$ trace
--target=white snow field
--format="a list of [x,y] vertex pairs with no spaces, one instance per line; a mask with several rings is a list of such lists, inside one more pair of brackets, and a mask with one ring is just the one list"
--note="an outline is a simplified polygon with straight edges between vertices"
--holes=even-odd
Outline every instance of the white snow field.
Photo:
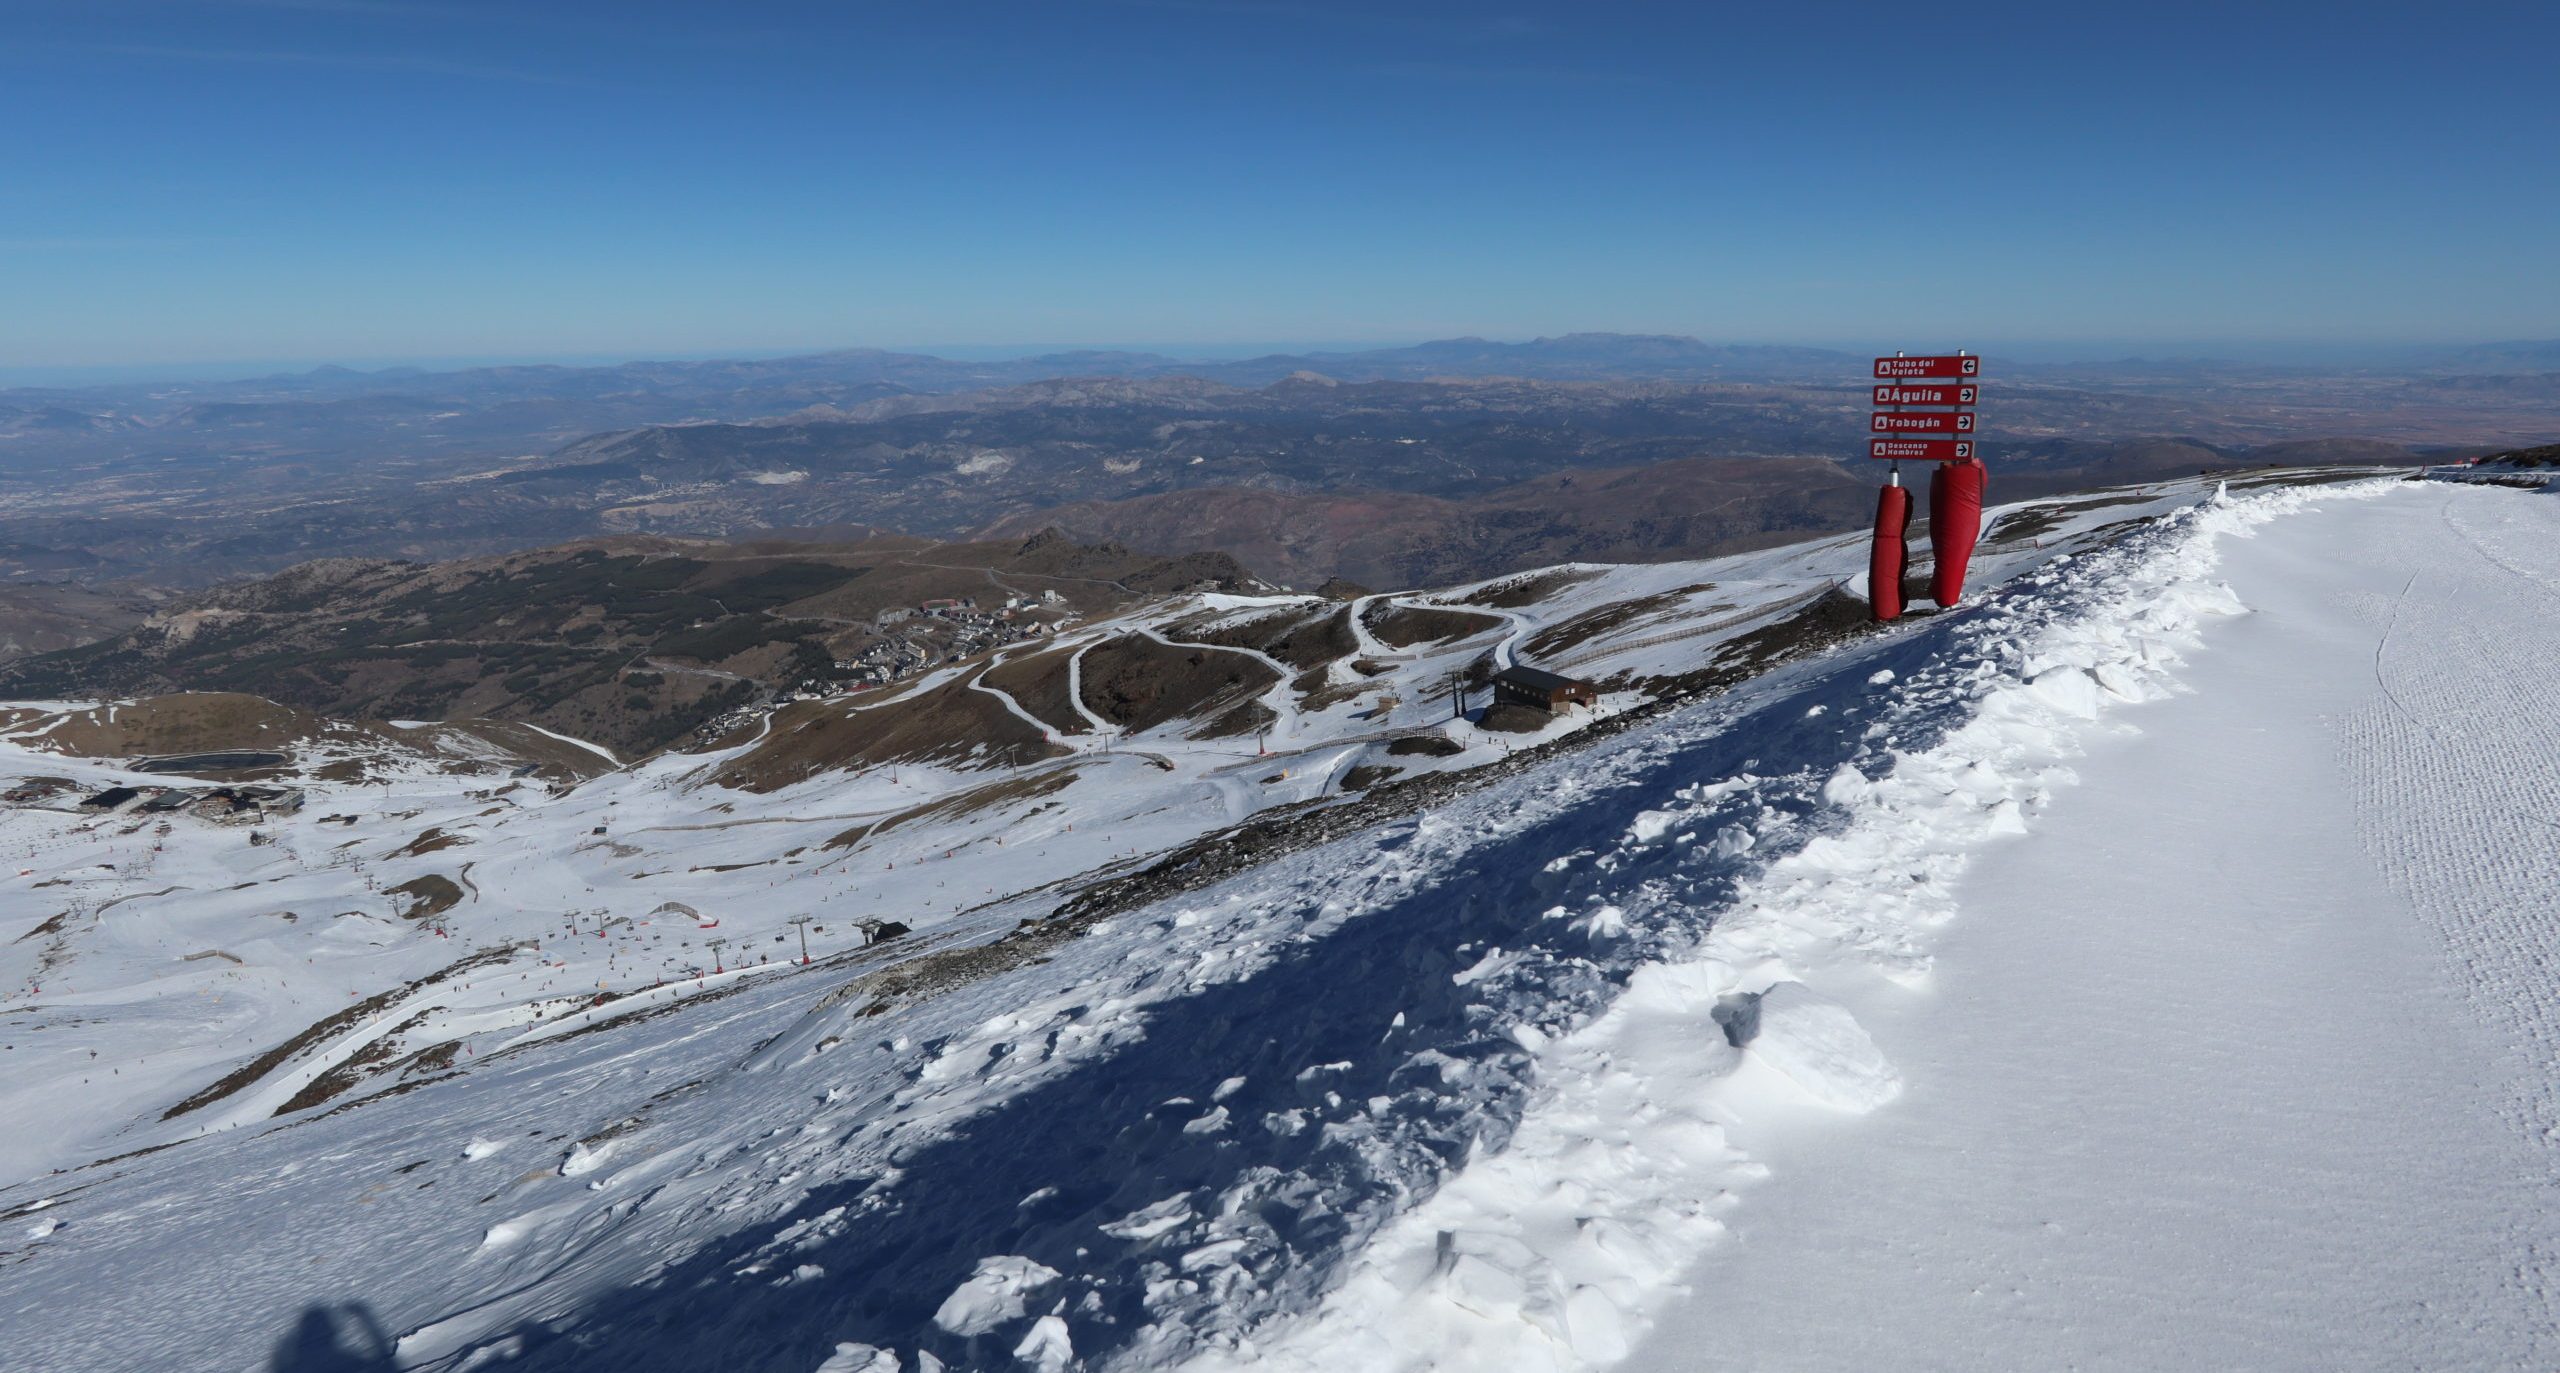
[[[1689,1291],[1631,1364],[1633,1368],[2545,1368],[2560,1366],[2560,1165],[2552,1106],[2560,1015],[2560,684],[2560,500],[2432,484],[2278,523],[2222,547],[2221,576],[2253,613],[2210,631],[2209,649],[2177,673],[2189,693],[2125,712],[2134,729],[2101,733],[2029,840],[1986,850],[1951,892],[1956,911],[1927,990],[1829,984],[1903,1076],[1902,1097],[1853,1129],[1806,1107],[1758,1102],[1736,1113],[1732,1139],[1782,1170],[1731,1217],[1732,1234],[1683,1280]],[[1815,1292],[1843,1294],[1838,1309],[1809,1311]]]
[[[640,873],[765,945],[790,913],[860,914],[884,886],[926,905],[955,878],[995,890],[926,927],[954,957],[1056,904],[1048,885],[1213,830],[1267,801],[1228,763],[1170,736],[1066,760],[1111,836],[1023,807],[918,825],[864,877],[790,857],[933,775],[838,777],[722,800],[670,759],[498,813],[487,791],[400,781],[396,818],[357,825],[384,878],[442,858],[377,856],[439,818],[477,819],[478,887],[447,916],[464,939],[430,957],[378,915],[341,951],[251,921],[233,849],[173,836],[102,945],[60,943],[76,994],[13,1020],[7,1156],[26,1179],[0,1188],[0,1368],[824,1370],[1144,1368],[1507,1369],[1946,1366],[2549,1366],[2560,835],[2549,721],[2560,501],[2518,492],[2382,481],[2215,496],[2191,484],[2064,511],[2051,538],[1986,557],[1980,601],[1860,639],[1446,801],[1118,914],[1025,960],[909,983],[865,953],[708,983],[606,912]],[[416,979],[509,930],[554,934],[539,954],[435,985],[329,1046],[348,1058],[416,1020],[470,1055],[408,1090],[279,1113],[306,1068],[278,1068],[204,1131],[150,1109],[259,1047],[238,1021]],[[1712,564],[1573,572],[1657,609],[1581,652],[1672,668],[1864,560],[1848,538]],[[1274,691],[1279,741],[1321,778],[1370,745],[1349,706],[1303,709]],[[317,829],[293,827],[260,875],[291,891],[345,890]],[[598,1017],[564,994],[632,962],[649,978],[685,973],[638,1013]],[[143,902],[237,938],[238,972],[169,971],[204,933],[132,919]],[[150,1079],[147,1087],[74,1092],[86,1046]],[[35,843],[73,879],[100,834],[45,831]],[[2075,557],[2064,534],[2152,513],[2162,517]],[[1396,654],[1409,702],[1452,658]],[[1509,645],[1590,601],[1504,616]],[[220,1055],[183,1046],[208,1025],[236,1035]],[[713,867],[758,857],[743,897]]]

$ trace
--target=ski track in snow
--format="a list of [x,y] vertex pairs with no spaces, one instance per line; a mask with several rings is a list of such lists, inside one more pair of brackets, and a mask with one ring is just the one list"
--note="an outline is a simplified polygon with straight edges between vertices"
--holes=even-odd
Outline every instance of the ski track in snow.
[[[2548,797],[2547,702],[2510,694],[2456,631],[2466,626],[2511,670],[2555,662],[2551,608],[2488,586],[2513,578],[2466,549],[2441,516],[2487,517],[2555,549],[2560,502],[2414,482],[2218,542],[2217,568],[2252,613],[2210,631],[2175,696],[2103,720],[2032,842],[1977,849],[1952,894],[1963,915],[1938,938],[1944,965],[1925,994],[1832,972],[1808,982],[1856,1013],[1910,1079],[1908,1098],[1862,1122],[1784,1099],[1737,1102],[1731,1135],[1778,1171],[1738,1209],[1626,1365],[1650,1373],[1701,1368],[2551,1368],[2560,1345],[2547,1240],[2560,1232],[2560,1150],[2510,1126],[2511,1078],[2548,1086],[2548,1059],[2508,1068],[2521,1036],[2465,1006],[2537,1008],[2550,986],[2496,985],[2446,958],[2430,922],[2371,856],[2367,835],[2388,835],[2412,871],[2454,876],[2479,859],[2509,873],[2560,866],[2560,833],[2534,825],[2425,824]],[[2464,914],[2496,913],[2501,953],[2547,946],[2560,897],[2548,883],[2494,900],[2472,887]],[[2359,715],[2410,728],[2404,709],[2480,752],[2520,755],[2504,767],[2463,768],[2353,734]],[[2446,696],[2377,674],[2417,659],[2443,671]],[[1856,1294],[1847,1319],[1823,1319],[1833,1294]]]
[[[2560,686],[2549,670],[2560,658],[2560,628],[2550,609],[2560,558],[2537,498],[2449,485],[2427,493],[2477,561],[2445,563],[2443,541],[2385,537],[2359,547],[2359,556],[2408,574],[2400,597],[2383,614],[2386,626],[2423,621],[2432,627],[2421,645],[2387,632],[2373,660],[2381,699],[2342,720],[2341,765],[2358,791],[2361,838],[2377,865],[2434,929],[2478,1011],[2525,1052],[2517,1072],[2515,1124],[2534,1139],[2560,1145],[2560,920],[2560,857],[2549,832],[2560,829],[2560,749],[2516,747],[2509,719],[2560,720]],[[2560,1275],[2560,1236],[2544,1253],[2544,1273]]]
[[1084,653],[1103,640],[1098,636],[1089,638],[1075,646],[1067,661],[1067,697],[1071,707],[1086,723],[1088,730],[1106,740],[1118,731],[1118,727],[1094,712],[1084,704],[1081,687],[1081,665]]
[[1008,692],[985,681],[988,674],[1004,663],[1007,655],[999,652],[967,680],[968,689],[995,699],[1003,709],[1040,734],[1043,739],[1054,741],[1057,736],[1055,727],[1029,712]]
[[577,747],[596,754],[616,768],[623,767],[623,761],[610,750],[603,746],[589,741],[548,729],[536,724],[519,721],[521,727],[559,742]]
[[1293,684],[1298,672],[1262,650],[1244,646],[1227,646],[1173,640],[1149,625],[1138,624],[1132,627],[1136,633],[1163,646],[1235,654],[1250,658],[1276,674],[1275,683],[1256,698],[1275,717],[1269,732],[1276,741],[1294,740],[1301,732],[1298,704]]

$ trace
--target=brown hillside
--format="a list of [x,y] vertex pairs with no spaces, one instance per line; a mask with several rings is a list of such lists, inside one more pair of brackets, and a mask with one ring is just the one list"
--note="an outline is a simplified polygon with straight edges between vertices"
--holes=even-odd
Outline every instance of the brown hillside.
[[1341,575],[1364,585],[1403,587],[1472,580],[1529,567],[1572,561],[1655,561],[1733,552],[1854,525],[1872,499],[1869,486],[1836,463],[1815,459],[1693,459],[1631,467],[1554,473],[1476,496],[1455,498],[1355,489],[1319,493],[1255,488],[1197,488],[1119,501],[1079,503],[1002,521],[988,532],[1006,535],[1052,524],[1083,540],[1111,540],[1171,550],[1223,549],[1249,565],[1303,586]]
[[722,785],[760,792],[778,790],[826,772],[920,762],[962,767],[992,767],[1068,754],[986,695],[970,689],[964,676],[931,687],[877,699],[868,693],[848,698],[792,703],[776,712],[762,741],[724,765],[712,780]]
[[1086,651],[1080,673],[1084,705],[1096,714],[1134,733],[1182,718],[1204,721],[1209,734],[1239,734],[1267,722],[1268,712],[1252,700],[1278,681],[1267,665],[1244,655],[1214,648],[1166,645],[1138,635],[1121,635]]

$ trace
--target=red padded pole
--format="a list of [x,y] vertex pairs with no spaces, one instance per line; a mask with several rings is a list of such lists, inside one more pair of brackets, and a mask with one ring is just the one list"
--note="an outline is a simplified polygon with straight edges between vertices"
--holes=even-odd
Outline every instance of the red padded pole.
[[1931,482],[1929,536],[1935,561],[1932,576],[1932,595],[1940,607],[1952,607],[1960,601],[1969,561],[1980,534],[1987,470],[1977,457],[1939,465]]
[[1898,618],[1903,610],[1902,581],[1908,560],[1906,534],[1912,502],[1908,489],[1897,484],[1881,488],[1869,572],[1870,596],[1874,619],[1885,622]]

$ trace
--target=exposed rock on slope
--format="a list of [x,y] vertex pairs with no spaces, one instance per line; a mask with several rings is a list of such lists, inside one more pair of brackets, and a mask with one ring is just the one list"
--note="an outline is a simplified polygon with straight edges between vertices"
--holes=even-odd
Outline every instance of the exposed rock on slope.
[[[338,718],[441,720],[467,716],[527,721],[634,754],[676,741],[729,709],[805,684],[822,686],[915,667],[1174,591],[1203,587],[1247,592],[1263,585],[1231,558],[1203,552],[1162,559],[1113,544],[1087,546],[1054,532],[990,543],[945,545],[898,537],[825,544],[771,539],[737,544],[671,539],[603,539],[528,553],[423,565],[384,560],[328,559],[177,602],[116,638],[0,666],[0,696],[79,698],[211,690],[254,694]],[[961,618],[914,615],[930,602],[978,602]]]

